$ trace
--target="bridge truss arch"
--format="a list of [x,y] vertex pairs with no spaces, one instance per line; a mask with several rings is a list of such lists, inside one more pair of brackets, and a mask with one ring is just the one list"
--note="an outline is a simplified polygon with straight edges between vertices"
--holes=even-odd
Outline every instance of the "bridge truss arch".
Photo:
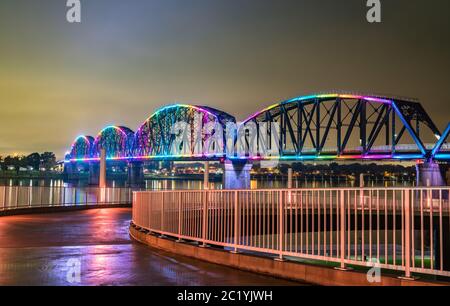
[[147,119],[140,127],[136,133],[134,138],[133,153],[133,159],[144,160],[186,160],[193,159],[197,160],[222,158],[226,155],[225,146],[225,129],[227,124],[231,122],[235,123],[235,118],[227,113],[209,107],[181,104],[176,104],[164,107],[158,110]]
[[126,127],[120,126],[108,126],[101,131],[96,137],[92,147],[91,154],[91,159],[96,159],[100,158],[101,150],[105,148],[107,160],[123,160],[128,159],[131,155],[132,151],[132,147],[134,139],[134,132],[130,129]]
[[[347,93],[331,93],[298,97],[282,102],[269,107],[251,116],[242,123],[244,127],[249,126],[257,128],[257,152],[249,153],[247,157],[252,159],[311,160],[319,159],[388,160],[404,159],[409,160],[432,158],[432,150],[436,141],[442,135],[418,101],[408,99],[374,95],[366,95]],[[261,148],[276,148],[277,156],[267,157]],[[429,144],[425,143],[424,139],[430,140]],[[269,142],[264,144],[263,138]]]
[[91,136],[84,136],[84,135],[76,138],[72,144],[71,147],[70,151],[67,153],[66,158],[67,159],[76,161],[80,161],[85,160],[91,158],[91,153],[95,139]]

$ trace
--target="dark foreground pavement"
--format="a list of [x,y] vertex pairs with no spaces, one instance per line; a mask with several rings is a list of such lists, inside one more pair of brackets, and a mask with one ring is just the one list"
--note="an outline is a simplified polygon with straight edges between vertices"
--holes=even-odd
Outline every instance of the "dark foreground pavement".
[[[232,269],[150,249],[130,240],[128,230],[132,210],[118,208],[40,215],[33,215],[6,217],[0,217],[0,285],[172,285],[190,286],[195,285],[300,285],[300,284]],[[77,271],[81,271],[80,278],[77,277]]]

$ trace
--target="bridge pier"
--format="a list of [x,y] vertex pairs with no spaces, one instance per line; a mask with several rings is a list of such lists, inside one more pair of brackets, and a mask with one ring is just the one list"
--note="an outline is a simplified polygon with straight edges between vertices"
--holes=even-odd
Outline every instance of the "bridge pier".
[[128,182],[129,184],[132,188],[139,187],[143,186],[144,182],[143,163],[144,162],[138,161],[130,161],[128,164]]
[[422,164],[416,164],[416,170],[417,186],[435,187],[438,186],[446,186],[446,182],[444,180],[441,169],[439,164],[434,161],[427,161]]
[[64,179],[69,180],[73,177],[74,172],[76,172],[76,163],[70,162],[68,162],[64,164],[64,168],[63,172],[64,174]]
[[102,149],[100,155],[99,174],[99,187],[102,188],[106,188],[107,186],[107,179],[106,174],[107,176],[106,159],[106,150],[104,149]]
[[287,187],[288,189],[292,189],[293,187],[293,170],[290,166],[290,168],[288,168],[288,178]]
[[89,175],[88,184],[92,186],[97,186],[99,185],[100,173],[100,163],[96,161],[93,161],[89,162]]
[[253,164],[248,161],[234,161],[226,160],[224,164],[223,185],[225,190],[234,189],[251,189],[251,181],[250,172],[252,168]]
[[101,188],[106,188],[107,186],[107,182],[106,184],[107,179],[106,174],[107,169],[106,168],[106,152],[103,148],[100,153],[100,161],[93,161],[89,162],[89,177],[88,181],[89,185],[94,186],[98,186]]
[[204,180],[203,189],[208,190],[210,186],[209,185],[209,180],[210,168],[210,164],[208,161],[204,163]]

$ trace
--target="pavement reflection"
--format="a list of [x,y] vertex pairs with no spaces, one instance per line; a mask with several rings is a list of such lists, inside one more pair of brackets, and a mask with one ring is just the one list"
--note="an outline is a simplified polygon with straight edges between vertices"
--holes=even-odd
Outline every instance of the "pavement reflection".
[[0,285],[177,285],[182,286],[205,285],[256,285],[301,285],[301,284],[232,269],[150,249],[130,240],[128,233],[128,228],[131,217],[131,210],[119,208],[52,214],[4,217],[0,218]]

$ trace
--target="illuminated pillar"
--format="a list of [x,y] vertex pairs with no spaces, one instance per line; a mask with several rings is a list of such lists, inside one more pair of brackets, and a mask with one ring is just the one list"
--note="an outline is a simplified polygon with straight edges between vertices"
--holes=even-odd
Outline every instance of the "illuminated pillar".
[[99,177],[99,187],[101,188],[105,188],[107,187],[106,178],[106,151],[107,150],[103,149],[101,151],[100,163],[100,167],[99,172],[100,170]]
[[293,187],[293,170],[294,169],[290,168],[288,170],[288,183],[287,186],[288,184],[287,188],[289,189],[292,189]]
[[223,183],[224,189],[251,189],[251,180],[250,173],[253,166],[251,162],[245,161],[234,161],[226,160],[224,166]]
[[128,182],[131,188],[138,188],[144,185],[144,183],[143,162],[139,161],[130,161],[128,165]]
[[417,186],[435,187],[440,186],[446,186],[439,164],[433,161],[428,161],[416,165],[416,170]]
[[209,166],[209,161],[206,161],[204,164],[204,182],[203,186],[205,190],[209,189],[209,175],[210,171]]
[[360,188],[364,188],[365,186],[364,174],[362,172],[360,175]]

